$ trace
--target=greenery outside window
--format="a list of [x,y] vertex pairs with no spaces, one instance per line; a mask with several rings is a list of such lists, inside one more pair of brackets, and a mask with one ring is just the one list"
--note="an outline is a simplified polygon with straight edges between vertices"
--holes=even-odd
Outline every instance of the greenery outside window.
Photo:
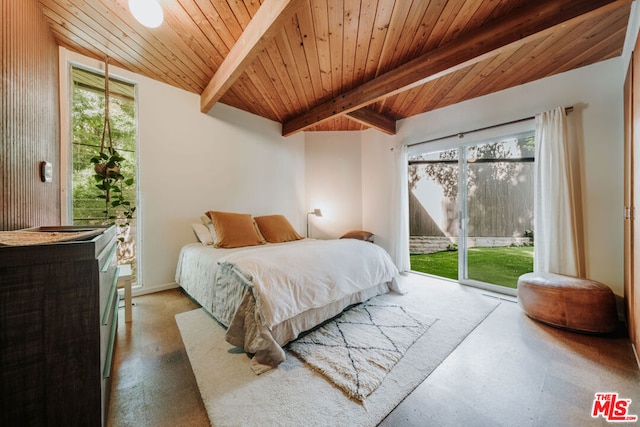
[[[95,172],[91,158],[99,154],[104,123],[105,109],[105,80],[103,74],[73,66],[72,74],[72,212],[74,225],[101,225],[115,222],[118,226],[118,264],[131,264],[135,282],[136,268],[136,237],[137,219],[127,220],[124,216],[122,207],[105,206],[103,192],[96,187]],[[123,175],[136,178],[136,143],[137,139],[135,85],[127,82],[109,77],[109,112],[114,149],[124,158],[121,166]],[[132,186],[122,185],[122,190],[127,200],[135,207],[137,192],[137,179]]]
[[504,288],[516,289],[519,275],[533,270],[533,218],[534,130],[464,144],[438,151],[416,151],[410,156],[408,165],[411,269],[417,271],[457,280],[462,283],[508,293]]

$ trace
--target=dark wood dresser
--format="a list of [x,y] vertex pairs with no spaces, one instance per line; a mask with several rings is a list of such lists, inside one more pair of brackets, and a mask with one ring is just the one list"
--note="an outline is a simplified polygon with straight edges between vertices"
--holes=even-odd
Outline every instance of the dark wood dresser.
[[117,268],[115,226],[100,228],[98,235],[84,240],[27,246],[0,246],[0,426],[97,426],[106,425],[111,370],[118,316]]

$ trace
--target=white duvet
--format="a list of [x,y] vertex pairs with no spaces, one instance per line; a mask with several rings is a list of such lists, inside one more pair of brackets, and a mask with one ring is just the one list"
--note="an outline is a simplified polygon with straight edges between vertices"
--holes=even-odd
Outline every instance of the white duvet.
[[308,310],[325,306],[347,296],[366,289],[376,284],[394,281],[398,271],[387,253],[375,244],[352,239],[338,240],[303,240],[292,246],[282,246],[260,247],[233,253],[220,258],[217,262],[222,266],[226,265],[233,268],[253,290],[257,306],[265,325],[269,328]]

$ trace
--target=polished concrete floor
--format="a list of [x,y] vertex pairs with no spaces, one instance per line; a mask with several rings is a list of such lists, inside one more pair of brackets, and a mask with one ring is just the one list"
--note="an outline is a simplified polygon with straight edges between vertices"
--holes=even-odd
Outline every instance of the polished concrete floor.
[[[610,425],[603,417],[591,418],[591,411],[596,392],[616,392],[621,399],[631,399],[627,414],[640,416],[640,373],[633,350],[621,326],[619,333],[606,337],[577,334],[545,326],[524,316],[512,297],[499,297],[501,303],[418,388],[411,393],[380,425],[387,426],[588,426]],[[108,426],[207,426],[209,422],[173,315],[198,307],[177,289],[134,298],[133,323],[125,323],[123,309],[120,314]],[[403,280],[419,281],[436,280],[422,275],[410,275]],[[495,294],[477,290],[478,298],[497,298]],[[442,281],[443,290],[460,285]],[[450,303],[444,296],[442,304]],[[640,426],[640,421],[631,425]]]

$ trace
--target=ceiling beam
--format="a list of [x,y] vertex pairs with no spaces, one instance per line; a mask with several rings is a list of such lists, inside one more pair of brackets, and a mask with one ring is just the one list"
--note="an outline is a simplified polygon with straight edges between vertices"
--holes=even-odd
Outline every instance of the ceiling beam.
[[370,108],[365,107],[357,110],[352,111],[346,114],[346,116],[355,121],[371,128],[373,128],[390,135],[396,135],[396,121]]
[[515,49],[527,43],[551,34],[555,28],[569,24],[578,23],[607,13],[631,2],[631,0],[588,0],[561,2],[556,0],[535,1],[513,11],[503,18],[486,25],[471,33],[433,50],[401,66],[321,104],[302,114],[284,123],[282,134],[288,136],[336,116],[352,112],[375,102],[495,56],[506,50]]
[[202,113],[208,113],[215,104],[234,83],[264,48],[267,43],[284,27],[284,22],[294,15],[305,2],[304,0],[265,0],[247,26],[201,94],[201,109]]

